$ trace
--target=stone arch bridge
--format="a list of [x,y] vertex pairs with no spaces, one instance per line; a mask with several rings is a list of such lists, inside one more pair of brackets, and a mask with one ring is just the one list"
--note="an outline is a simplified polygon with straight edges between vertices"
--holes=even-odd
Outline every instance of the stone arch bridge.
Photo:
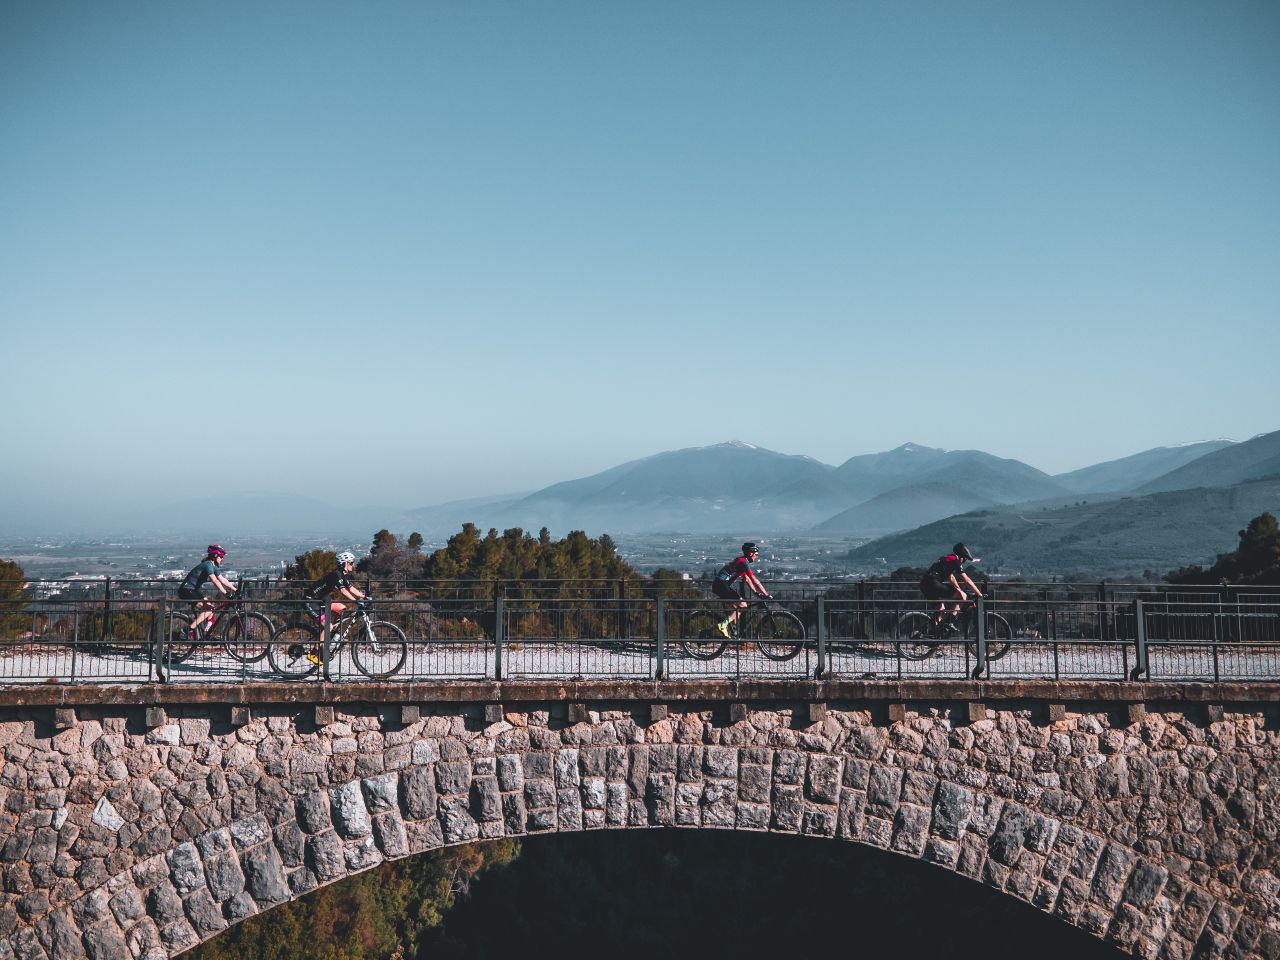
[[1109,684],[710,681],[697,683],[325,684],[190,688],[74,686],[0,691],[0,960],[160,958],[176,955],[254,914],[387,860],[476,839],[595,829],[707,828],[789,833],[884,848],[972,878],[1144,958],[1280,958],[1280,744],[1275,685],[1143,685]]

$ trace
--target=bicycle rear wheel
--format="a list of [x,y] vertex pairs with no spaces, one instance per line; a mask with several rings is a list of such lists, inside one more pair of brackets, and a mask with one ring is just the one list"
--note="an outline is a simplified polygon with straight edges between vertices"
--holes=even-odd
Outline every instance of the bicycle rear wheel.
[[720,619],[714,611],[703,609],[692,611],[684,620],[679,640],[682,650],[690,657],[700,660],[713,660],[723,654],[729,642],[718,630]]
[[397,673],[404,665],[407,654],[407,645],[404,633],[399,626],[387,621],[365,621],[352,626],[348,631],[348,640],[354,664],[361,673],[373,679],[384,679]]
[[938,645],[932,638],[935,627],[934,621],[928,614],[918,611],[913,611],[902,616],[897,625],[897,647],[902,657],[911,660],[924,660],[937,653]]
[[805,627],[798,617],[786,610],[775,610],[764,613],[756,622],[755,643],[762,654],[768,659],[781,662],[793,659],[801,652],[806,638]]
[[308,654],[318,655],[320,644],[319,629],[312,624],[296,621],[281,628],[272,638],[268,647],[267,659],[273,671],[283,677],[291,679],[302,679],[315,673],[319,667],[319,663],[309,658]]
[[[988,662],[1000,659],[1007,653],[1011,646],[1012,632],[1008,621],[999,614],[988,612],[985,618],[987,658]],[[965,635],[966,645],[971,656],[977,658],[976,617],[972,617],[965,627]]]
[[172,613],[161,628],[166,631],[165,646],[163,655],[169,664],[180,663],[188,659],[195,651],[197,643],[191,639],[188,634],[192,620],[189,615],[178,613]]
[[255,663],[261,661],[267,654],[271,640],[276,631],[273,623],[265,615],[253,612],[235,614],[229,618],[223,633],[223,644],[228,654],[237,661],[245,663]]

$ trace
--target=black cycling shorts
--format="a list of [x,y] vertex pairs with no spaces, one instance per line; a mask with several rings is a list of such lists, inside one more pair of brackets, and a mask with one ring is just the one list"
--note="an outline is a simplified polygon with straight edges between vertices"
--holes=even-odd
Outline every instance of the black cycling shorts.
[[738,601],[742,599],[738,591],[730,584],[720,579],[712,580],[712,589],[714,594],[718,597],[725,600]]
[[941,583],[931,580],[923,580],[920,585],[925,598],[931,600],[959,600],[960,593],[949,583]]
[[197,589],[193,590],[185,587],[180,587],[178,591],[178,598],[190,602],[193,607],[204,599],[201,591]]

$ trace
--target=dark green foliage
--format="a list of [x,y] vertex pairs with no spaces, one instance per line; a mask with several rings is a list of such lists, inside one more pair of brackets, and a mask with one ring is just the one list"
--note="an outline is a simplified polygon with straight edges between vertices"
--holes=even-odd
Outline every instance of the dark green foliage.
[[562,540],[553,541],[544,527],[537,539],[518,527],[505,530],[501,535],[492,527],[483,538],[474,524],[466,523],[460,532],[450,537],[445,547],[423,558],[421,575],[426,579],[465,580],[498,578],[510,580],[618,578],[634,576],[634,571],[617,554],[615,544],[606,533],[597,539],[588,538],[582,531],[573,531]]
[[1246,529],[1239,531],[1239,546],[1235,552],[1219,555],[1215,563],[1206,569],[1198,565],[1184,567],[1166,576],[1166,581],[1173,584],[1202,584],[1206,583],[1276,585],[1280,583],[1280,528],[1275,517],[1270,512],[1264,512],[1250,521]]
[[0,558],[0,638],[8,638],[25,625],[29,627],[26,616],[23,612],[22,592],[25,586],[25,572],[17,562]]
[[323,576],[336,566],[336,552],[331,550],[316,549],[296,556],[293,564],[287,566],[284,575],[285,580],[313,581]]
[[466,893],[473,879],[489,867],[509,864],[519,853],[519,841],[501,840],[483,844],[467,845],[398,861],[347,879],[243,922],[188,954],[194,960],[387,960],[414,956],[424,935],[441,921],[458,896]]

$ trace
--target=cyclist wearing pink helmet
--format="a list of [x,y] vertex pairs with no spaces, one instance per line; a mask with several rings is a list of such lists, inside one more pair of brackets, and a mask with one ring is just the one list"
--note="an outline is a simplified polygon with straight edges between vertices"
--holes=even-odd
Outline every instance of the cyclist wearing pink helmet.
[[178,591],[179,598],[190,601],[194,618],[188,631],[189,638],[193,639],[199,635],[198,628],[213,616],[213,604],[203,598],[201,589],[206,581],[212,582],[217,590],[225,597],[236,592],[228,579],[219,573],[219,568],[225,557],[225,551],[220,545],[212,544],[207,547],[206,558],[190,570]]

